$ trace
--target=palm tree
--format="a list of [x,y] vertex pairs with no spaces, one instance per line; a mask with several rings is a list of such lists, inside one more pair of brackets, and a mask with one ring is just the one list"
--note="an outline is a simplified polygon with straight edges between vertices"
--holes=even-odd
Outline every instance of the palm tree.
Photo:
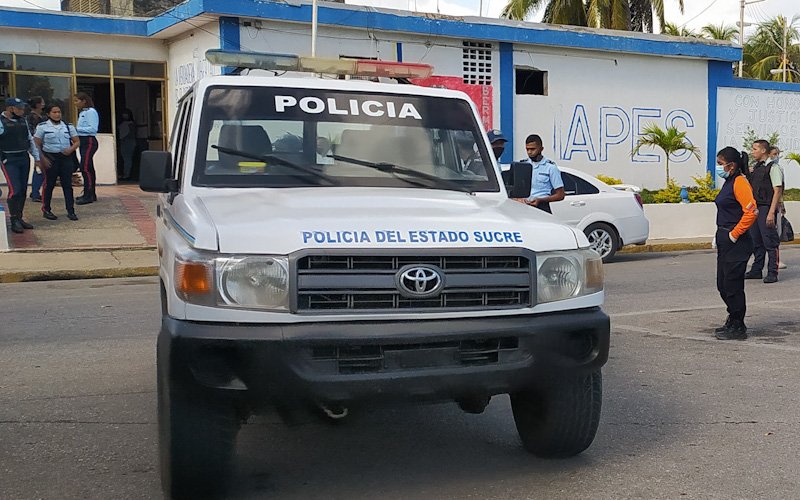
[[713,40],[734,41],[739,33],[737,28],[733,26],[727,25],[724,23],[717,24],[719,25],[709,24],[701,28],[701,34],[708,38]]
[[[765,80],[783,80],[782,71],[774,75],[769,72],[775,69],[784,69],[783,46],[784,29],[787,29],[788,42],[787,47],[787,69],[794,70],[800,67],[800,32],[795,26],[799,17],[794,17],[790,20],[783,16],[779,16],[758,25],[756,32],[747,39],[744,48],[744,70],[750,78]],[[791,71],[787,71],[787,80],[791,82],[796,80],[795,74]]]
[[694,31],[681,26],[679,26],[673,23],[665,23],[662,28],[661,33],[667,35],[685,37],[695,38],[699,38],[702,36]]
[[785,156],[788,160],[792,160],[798,163],[799,166],[800,164],[800,154],[796,153],[789,153]]
[[636,145],[632,151],[631,156],[638,154],[641,148],[646,146],[660,148],[666,155],[666,175],[667,183],[668,187],[670,183],[669,166],[669,159],[670,155],[683,151],[690,151],[700,162],[700,149],[689,142],[686,138],[686,131],[678,131],[677,127],[670,126],[665,130],[655,124],[649,124],[644,130]]
[[[509,0],[502,12],[501,17],[517,20],[523,20],[529,15],[545,7],[543,21],[547,23],[572,25],[627,30],[653,32],[653,17],[654,13],[663,28],[664,22],[664,0]],[[683,12],[683,0],[678,0],[681,12]]]

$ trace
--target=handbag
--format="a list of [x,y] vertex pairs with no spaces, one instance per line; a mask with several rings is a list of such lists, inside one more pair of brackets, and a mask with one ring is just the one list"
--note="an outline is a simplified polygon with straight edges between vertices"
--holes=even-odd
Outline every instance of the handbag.
[[788,219],[784,216],[783,218],[782,216],[780,241],[785,242],[794,241],[794,235],[793,228],[791,224]]

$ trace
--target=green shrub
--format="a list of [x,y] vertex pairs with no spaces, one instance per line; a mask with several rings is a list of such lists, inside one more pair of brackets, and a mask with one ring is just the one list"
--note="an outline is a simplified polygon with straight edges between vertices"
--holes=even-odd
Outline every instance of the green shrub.
[[667,187],[654,193],[653,198],[653,203],[677,203],[681,202],[680,194],[681,190],[681,186],[677,185],[674,179],[670,178]]
[[599,174],[595,177],[599,180],[609,185],[615,185],[622,184],[622,180],[614,177],[608,176],[601,174]]
[[642,189],[640,193],[640,195],[642,199],[642,203],[646,204],[650,204],[655,203],[654,199],[655,195],[658,191],[654,191],[646,189]]
[[784,192],[784,201],[800,201],[800,189],[798,188],[792,188],[790,189],[786,189]]
[[697,186],[688,189],[689,201],[693,203],[698,202],[713,202],[720,190],[714,188],[714,179],[710,172],[707,172],[704,177],[692,177]]

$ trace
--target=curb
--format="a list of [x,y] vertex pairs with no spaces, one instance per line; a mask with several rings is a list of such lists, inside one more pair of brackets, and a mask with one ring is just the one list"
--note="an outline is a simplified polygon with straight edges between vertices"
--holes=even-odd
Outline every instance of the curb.
[[706,250],[713,249],[710,241],[706,243],[697,242],[693,243],[689,242],[685,243],[676,243],[648,244],[635,246],[631,246],[621,249],[616,253],[623,254],[646,253],[674,252],[679,251]]
[[32,271],[28,271],[12,272],[0,274],[0,283],[14,283],[43,281],[66,280],[112,278],[158,276],[159,272],[158,266],[145,266],[143,267],[134,267],[103,269],[85,270]]

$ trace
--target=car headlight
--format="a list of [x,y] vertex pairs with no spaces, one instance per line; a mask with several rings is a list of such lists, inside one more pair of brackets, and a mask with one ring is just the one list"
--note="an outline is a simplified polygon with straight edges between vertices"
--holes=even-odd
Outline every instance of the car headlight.
[[288,258],[282,257],[248,256],[204,258],[194,255],[189,260],[177,259],[175,265],[175,285],[177,294],[187,302],[200,305],[285,311],[289,309],[289,281]]
[[286,258],[263,257],[243,257],[237,258],[217,259],[217,285],[220,298],[224,305],[239,307],[279,310],[288,308],[288,293],[289,281],[288,262]]
[[584,249],[573,251],[548,252],[537,254],[537,291],[538,303],[550,302],[572,298],[599,292],[603,290],[603,276],[602,259],[594,250]]

